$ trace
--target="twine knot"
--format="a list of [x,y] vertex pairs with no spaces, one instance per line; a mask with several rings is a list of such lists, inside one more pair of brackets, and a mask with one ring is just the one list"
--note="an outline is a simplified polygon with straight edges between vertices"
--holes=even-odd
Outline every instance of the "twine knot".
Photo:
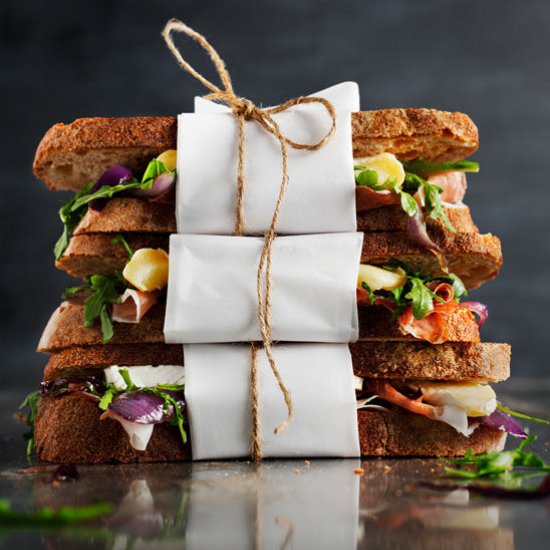
[[[236,220],[234,234],[239,236],[244,234],[244,197],[245,183],[244,178],[245,144],[244,121],[254,121],[259,124],[279,142],[281,151],[282,171],[281,184],[271,223],[265,234],[257,274],[258,322],[264,351],[285,401],[288,417],[275,428],[274,433],[281,434],[291,422],[294,414],[294,408],[291,395],[281,376],[272,353],[271,320],[272,260],[272,249],[276,234],[276,226],[288,182],[288,146],[301,150],[315,151],[325,146],[336,131],[336,114],[333,105],[326,99],[319,97],[298,97],[275,107],[263,108],[258,107],[250,100],[237,96],[234,92],[229,74],[222,59],[205,37],[177,19],[171,19],[164,27],[162,35],[168,47],[181,67],[204,85],[211,92],[203,98],[227,105],[237,121],[239,133],[238,144],[238,165],[236,199]],[[295,142],[283,135],[278,124],[272,115],[283,112],[296,105],[317,103],[324,107],[332,122],[331,127],[322,139],[312,144]],[[171,36],[172,31],[182,32],[202,46],[213,62],[222,83],[223,89],[214,84],[193,68],[182,56]],[[256,345],[251,343],[251,381],[252,445],[251,453],[254,460],[258,461],[262,459],[261,431],[259,416],[259,388]],[[265,297],[263,288],[265,284]]]

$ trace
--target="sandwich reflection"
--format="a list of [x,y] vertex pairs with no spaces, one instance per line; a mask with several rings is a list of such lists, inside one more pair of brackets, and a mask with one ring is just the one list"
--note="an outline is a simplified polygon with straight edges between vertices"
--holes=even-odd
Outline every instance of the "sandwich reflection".
[[459,548],[514,548],[513,530],[499,526],[500,505],[479,500],[472,501],[466,489],[449,491],[409,490],[409,483],[430,474],[429,468],[418,461],[385,461],[332,460],[296,461],[268,461],[259,465],[244,462],[80,467],[81,481],[59,487],[36,480],[35,491],[38,506],[83,505],[110,499],[116,507],[110,515],[92,525],[73,527],[47,534],[48,548],[78,548],[85,539],[87,548],[155,548],[224,549],[357,548],[437,548],[448,545]]

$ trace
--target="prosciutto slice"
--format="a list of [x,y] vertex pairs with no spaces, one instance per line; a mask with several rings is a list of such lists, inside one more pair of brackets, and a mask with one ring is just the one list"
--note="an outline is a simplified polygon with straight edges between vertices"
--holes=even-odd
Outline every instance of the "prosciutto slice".
[[396,193],[389,191],[377,191],[367,186],[361,185],[357,185],[355,189],[356,195],[356,206],[357,212],[363,212],[385,206],[394,205],[400,205],[400,197]]
[[125,323],[139,323],[142,318],[147,312],[157,301],[158,294],[154,292],[145,292],[132,289],[127,289],[121,296],[121,303],[112,305],[112,320],[116,322]]

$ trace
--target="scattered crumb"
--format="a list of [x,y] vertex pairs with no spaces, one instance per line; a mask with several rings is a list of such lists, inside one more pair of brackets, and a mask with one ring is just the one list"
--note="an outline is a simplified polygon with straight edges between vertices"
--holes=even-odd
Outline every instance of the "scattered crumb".
[[311,464],[309,460],[304,460],[304,465],[306,466],[310,466],[310,464]]
[[385,466],[384,467],[384,473],[387,474],[392,471],[392,467],[391,467],[387,465]]
[[362,468],[358,468],[354,470],[354,473],[360,475],[364,474],[365,472],[366,471]]
[[435,473],[435,468],[431,468],[430,471],[431,473]]
[[299,469],[296,468],[294,471],[294,474],[299,474],[300,473]]

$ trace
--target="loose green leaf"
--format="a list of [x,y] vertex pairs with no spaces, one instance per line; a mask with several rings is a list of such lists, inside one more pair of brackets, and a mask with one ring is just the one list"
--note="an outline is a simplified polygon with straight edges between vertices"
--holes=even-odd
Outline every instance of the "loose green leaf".
[[12,510],[8,500],[2,499],[0,502],[0,526],[6,526],[13,527],[17,525],[23,525],[26,527],[41,527],[58,526],[92,520],[108,514],[113,508],[112,503],[99,503],[87,506],[75,507],[63,507],[56,510],[49,507],[42,508],[32,512],[16,512]]
[[103,344],[107,344],[112,338],[114,334],[113,324],[112,322],[110,309],[104,304],[101,308],[99,318],[100,316],[100,320],[103,338],[102,341]]
[[[545,464],[543,460],[533,452],[524,452],[524,448],[536,440],[536,436],[531,436],[526,439],[515,449],[508,451],[498,451],[473,455],[470,449],[463,459],[450,459],[446,461],[459,466],[459,468],[446,468],[445,470],[448,475],[467,479],[473,479],[485,477],[490,478],[499,478],[512,472],[515,467],[520,467],[534,469],[541,473],[550,471],[550,464]],[[463,469],[466,466],[471,468]]]
[[441,277],[442,280],[447,280],[452,285],[454,298],[458,302],[462,297],[466,297],[468,294],[467,290],[462,280],[458,276],[453,273],[449,273],[449,275],[445,277]]
[[422,158],[410,161],[401,161],[406,171],[425,177],[435,173],[454,171],[472,172],[476,173],[479,172],[479,164],[475,162],[463,160],[452,162],[431,162],[427,161]]
[[368,292],[369,297],[369,301],[371,305],[374,303],[374,297],[375,299],[374,293],[370,287],[367,283],[363,281],[361,284],[362,288]]
[[378,174],[375,170],[367,169],[355,172],[355,180],[357,185],[367,186],[376,189],[378,186]]
[[178,427],[182,441],[185,445],[187,442],[187,436],[186,432],[184,428],[184,419],[183,414],[178,405],[176,401],[168,394],[163,391],[156,388],[142,388],[142,390],[152,393],[164,399],[164,409],[167,414],[171,405],[173,409],[174,419],[172,423]]
[[131,259],[134,253],[134,252],[123,235],[121,234],[120,234],[112,240],[113,245],[114,244],[121,244],[125,250],[127,254],[129,259]]
[[63,231],[61,236],[56,243],[54,247],[54,255],[56,260],[59,259],[67,247],[73,231],[85,215],[85,210],[81,211],[73,211],[73,207],[75,203],[90,192],[94,184],[90,183],[73,196],[68,202],[63,205],[59,211],[59,215],[63,225]]
[[91,287],[88,283],[82,285],[66,288],[62,295],[63,300],[64,299],[69,298],[74,296],[77,294],[82,293],[80,292],[90,291]]
[[412,288],[405,294],[405,298],[411,301],[413,315],[417,319],[423,319],[427,314],[427,313],[433,309],[433,300],[438,298],[436,294],[427,287],[422,279],[415,277],[408,277]]
[[23,434],[23,438],[28,441],[27,446],[27,456],[31,457],[34,447],[34,426],[39,403],[41,398],[40,391],[36,390],[28,394],[20,405],[19,410],[29,409],[28,413],[27,413],[25,422],[29,428],[29,431]]
[[530,416],[523,413],[517,412],[510,409],[500,404],[497,404],[497,409],[502,412],[516,417],[535,422],[545,424],[550,424],[549,420],[539,418]]
[[169,172],[164,163],[156,159],[152,159],[149,163],[143,175],[142,179],[142,183],[147,182],[155,179],[159,175],[165,172]]
[[131,391],[136,389],[136,387],[132,380],[129,371],[125,368],[121,368],[123,369],[119,369],[119,372],[124,381],[126,385],[126,387],[125,391]]
[[98,405],[101,410],[106,411],[117,393],[117,391],[112,384],[107,384],[107,388]]
[[155,387],[160,390],[173,391],[183,391],[184,387],[183,385],[177,384],[160,384]]

